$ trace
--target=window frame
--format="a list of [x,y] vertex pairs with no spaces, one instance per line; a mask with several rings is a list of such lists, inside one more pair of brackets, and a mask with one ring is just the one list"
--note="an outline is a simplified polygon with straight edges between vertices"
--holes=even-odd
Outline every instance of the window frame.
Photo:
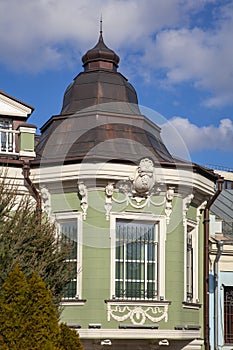
[[64,297],[61,302],[67,305],[67,303],[74,303],[80,300],[82,300],[82,213],[76,212],[55,212],[54,215],[56,221],[57,229],[57,234],[59,235],[61,231],[60,230],[60,224],[62,223],[66,223],[70,221],[77,221],[77,270],[76,289],[76,295],[74,298]]
[[13,133],[11,132],[13,129],[13,120],[8,118],[0,118],[0,151],[4,153],[12,153],[14,149],[14,142],[15,142]]
[[[199,303],[198,284],[198,223],[195,221],[190,219],[186,219],[184,226],[184,302],[188,304],[193,304],[191,303],[197,304]],[[188,280],[192,279],[192,298],[187,294],[191,291],[188,290]],[[187,265],[188,255],[188,249],[192,257],[192,264],[191,268]],[[191,270],[192,276],[188,278],[188,274],[190,274],[190,268]],[[190,244],[188,240],[191,238],[191,250],[190,248]]]
[[[226,302],[226,296],[227,290],[228,288],[231,292],[232,296],[232,306],[233,304],[233,286],[231,285],[224,285],[223,288],[223,296],[224,308],[223,312],[224,316],[223,320],[224,324],[224,330],[223,334],[224,340],[224,344],[229,345],[227,344],[232,345],[233,341],[233,322],[232,324],[233,318],[233,310],[232,313],[226,312],[226,307],[227,309]],[[230,320],[231,327],[231,331],[230,333],[229,328],[226,327],[227,322],[228,323],[228,325]],[[232,340],[232,341],[228,339],[231,338]]]
[[[140,299],[145,302],[153,300],[165,300],[165,252],[166,230],[166,217],[162,215],[158,215],[142,213],[110,213],[110,230],[111,250],[110,283],[110,299],[115,299],[115,293],[116,259],[116,228],[117,220],[133,220],[146,223],[153,223],[158,225],[158,265],[157,274],[158,278],[157,283],[157,294],[155,298],[151,299]],[[128,298],[117,298],[117,300],[125,301],[136,300],[134,301],[140,300],[136,298]]]

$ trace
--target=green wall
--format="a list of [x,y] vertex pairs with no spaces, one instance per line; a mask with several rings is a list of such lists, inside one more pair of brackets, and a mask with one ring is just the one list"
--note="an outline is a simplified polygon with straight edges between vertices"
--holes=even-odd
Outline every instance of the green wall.
[[[65,306],[62,315],[62,320],[68,323],[82,324],[82,328],[87,328],[89,323],[101,323],[103,328],[118,328],[119,322],[112,320],[107,322],[107,306],[103,300],[111,298],[110,293],[110,221],[106,220],[104,207],[105,201],[104,191],[93,191],[88,191],[88,202],[87,219],[83,223],[83,247],[82,254],[83,258],[82,267],[82,299],[86,299],[86,303],[82,305]],[[182,303],[184,298],[184,229],[182,219],[182,199],[176,196],[173,200],[173,211],[171,215],[170,222],[167,228],[165,280],[166,292],[166,300],[172,301],[168,311],[168,322],[162,321],[159,322],[159,329],[173,329],[178,325],[202,325],[202,308],[197,310],[184,308]],[[56,194],[52,195],[52,204],[53,210],[62,210],[68,206],[73,210],[81,211],[80,204],[80,200],[76,193],[67,193],[63,196]],[[150,204],[150,207],[144,208],[144,212],[152,212],[158,215],[164,214],[165,207],[156,207]],[[126,205],[113,203],[112,212],[120,212],[125,210],[132,211],[138,211],[134,208],[126,207]],[[203,260],[199,265],[200,278],[199,285],[200,290],[202,290],[203,270]],[[200,255],[202,255],[203,245],[203,235],[200,231],[199,245]],[[196,208],[190,208],[187,216],[194,218],[196,214]],[[146,324],[152,323],[147,320]],[[155,199],[158,201],[163,197]],[[125,323],[130,323],[128,319]],[[200,297],[202,303],[202,294]]]

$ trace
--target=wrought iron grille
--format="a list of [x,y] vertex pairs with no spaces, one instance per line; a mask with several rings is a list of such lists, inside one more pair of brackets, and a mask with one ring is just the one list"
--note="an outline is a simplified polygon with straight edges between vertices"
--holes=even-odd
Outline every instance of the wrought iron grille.
[[186,274],[187,278],[186,276],[187,281],[186,284],[187,297],[187,301],[192,301],[193,297],[193,248],[192,237],[192,233],[188,233],[187,238],[187,260],[186,269],[187,269]]
[[116,257],[115,266],[116,270],[115,277],[115,297],[121,299],[153,299],[157,297],[158,283],[158,225],[153,223],[148,223],[123,220],[117,221],[116,230]]
[[77,220],[68,220],[70,221],[65,221],[60,223],[60,227],[61,233],[65,239],[66,240],[70,243],[71,243],[72,247],[70,254],[67,258],[66,263],[71,264],[72,264],[73,277],[71,281],[66,285],[65,290],[64,298],[67,299],[73,299],[76,297],[77,293]]
[[226,344],[231,343],[232,345],[233,341],[233,286],[225,286],[224,289],[224,339]]

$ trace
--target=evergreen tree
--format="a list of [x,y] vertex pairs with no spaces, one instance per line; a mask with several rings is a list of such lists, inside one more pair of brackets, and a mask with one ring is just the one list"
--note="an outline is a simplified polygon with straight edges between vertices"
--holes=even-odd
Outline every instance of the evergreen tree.
[[43,217],[42,222],[38,222],[38,212],[31,200],[30,196],[20,194],[18,187],[6,180],[6,176],[3,176],[0,182],[0,288],[9,273],[18,264],[27,277],[31,277],[34,270],[38,273],[51,291],[53,296],[53,301],[58,310],[60,301],[63,295],[65,285],[69,282],[72,277],[71,264],[64,263],[71,249],[71,245],[63,238],[57,236],[55,227],[46,216]]
[[21,338],[24,333],[24,317],[27,307],[25,301],[27,300],[29,291],[27,281],[25,275],[16,267],[14,271],[8,277],[2,287],[0,297],[0,349],[10,349],[14,350],[18,349],[16,345],[20,343]]
[[60,349],[57,347],[59,334],[58,318],[56,309],[53,305],[50,291],[47,290],[46,285],[35,272],[30,280],[27,280],[25,274],[17,267],[9,275],[6,279],[2,287],[0,297],[0,349],[13,350],[50,350],[56,350]]
[[60,339],[59,343],[60,347],[61,350],[83,350],[83,347],[80,341],[79,335],[78,335],[76,331],[69,328],[66,324],[62,323],[60,326]]
[[57,311],[53,305],[51,292],[47,289],[46,285],[36,272],[32,276],[29,280],[17,265],[16,267],[8,276],[3,284],[0,295],[0,350],[72,350],[83,350],[78,334],[73,330],[69,329],[67,325],[63,324],[59,325]]

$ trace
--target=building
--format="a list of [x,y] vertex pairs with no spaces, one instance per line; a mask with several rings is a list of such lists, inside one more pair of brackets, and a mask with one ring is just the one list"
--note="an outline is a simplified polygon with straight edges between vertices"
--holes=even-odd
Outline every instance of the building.
[[210,235],[210,294],[210,307],[209,311],[210,317],[210,338],[211,348],[231,349],[233,345],[233,313],[232,309],[233,301],[233,171],[222,171],[216,170],[216,172],[222,176],[224,180],[223,185],[223,189],[211,208]]
[[[205,279],[206,246],[203,223],[203,211],[214,198],[217,175],[212,171],[198,165],[176,159],[168,151],[160,135],[160,128],[140,112],[136,90],[118,70],[119,56],[106,46],[101,31],[97,44],[82,57],[84,71],[79,73],[65,91],[61,113],[50,118],[41,129],[41,135],[36,143],[35,154],[33,142],[35,127],[25,124],[15,127],[9,132],[4,127],[0,130],[2,137],[16,133],[14,152],[1,148],[2,166],[7,165],[19,180],[28,187],[38,204],[42,201],[43,210],[57,223],[59,231],[74,242],[73,255],[67,258],[67,263],[74,265],[74,275],[66,290],[63,305],[62,320],[78,331],[85,349],[101,349],[106,346],[116,349],[158,349],[164,346],[174,349],[200,349],[204,343],[206,323],[204,309]],[[18,119],[17,111],[8,115],[2,106],[2,122]],[[23,122],[33,110],[20,103],[18,107],[26,109]],[[14,99],[10,97],[10,103],[14,104]]]

